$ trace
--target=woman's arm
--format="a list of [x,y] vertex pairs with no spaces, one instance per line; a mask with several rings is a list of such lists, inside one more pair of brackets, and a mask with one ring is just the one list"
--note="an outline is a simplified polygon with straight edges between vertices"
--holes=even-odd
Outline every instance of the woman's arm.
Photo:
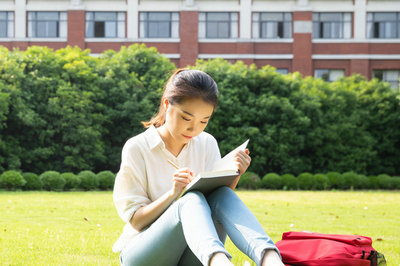
[[173,184],[171,189],[156,200],[149,204],[138,209],[131,218],[130,223],[135,230],[141,231],[156,220],[171,204],[182,192],[189,182],[193,179],[194,173],[187,168],[183,168],[176,171],[173,176]]

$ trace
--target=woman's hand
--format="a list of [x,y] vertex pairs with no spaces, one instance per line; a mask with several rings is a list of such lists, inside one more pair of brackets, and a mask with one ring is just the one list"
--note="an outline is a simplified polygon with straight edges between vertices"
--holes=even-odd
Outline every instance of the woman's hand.
[[181,194],[183,190],[191,181],[194,177],[194,172],[191,171],[187,168],[181,168],[174,172],[173,177],[173,182],[171,191],[172,195],[176,198],[177,197]]
[[251,161],[251,157],[249,156],[249,152],[250,153],[248,149],[244,150],[246,151],[239,151],[235,156],[235,161],[239,171],[240,176],[241,175],[244,173],[245,173],[249,166]]
[[251,161],[251,157],[249,156],[249,152],[250,153],[248,149],[244,150],[246,151],[240,151],[234,156],[235,158],[235,162],[239,171],[239,177],[234,180],[230,186],[230,187],[233,191],[236,187],[241,175],[246,172],[246,171],[249,166]]

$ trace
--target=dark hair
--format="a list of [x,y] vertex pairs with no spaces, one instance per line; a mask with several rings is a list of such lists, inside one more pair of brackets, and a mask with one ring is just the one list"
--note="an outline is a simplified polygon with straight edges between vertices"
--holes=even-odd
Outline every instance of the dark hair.
[[156,127],[162,126],[165,122],[165,117],[166,111],[163,102],[164,98],[168,100],[170,104],[181,104],[185,99],[194,98],[200,98],[206,102],[212,104],[215,110],[218,104],[218,87],[215,81],[206,73],[200,70],[178,69],[170,77],[165,86],[158,113],[149,121],[141,123],[147,128],[153,125]]

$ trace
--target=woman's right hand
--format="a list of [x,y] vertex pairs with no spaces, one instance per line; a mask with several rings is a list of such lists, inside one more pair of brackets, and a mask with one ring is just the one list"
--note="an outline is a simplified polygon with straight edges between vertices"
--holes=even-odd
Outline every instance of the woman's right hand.
[[194,177],[194,173],[187,168],[181,168],[174,172],[173,177],[173,182],[171,190],[172,195],[176,198],[177,197],[181,194],[184,189],[191,181]]

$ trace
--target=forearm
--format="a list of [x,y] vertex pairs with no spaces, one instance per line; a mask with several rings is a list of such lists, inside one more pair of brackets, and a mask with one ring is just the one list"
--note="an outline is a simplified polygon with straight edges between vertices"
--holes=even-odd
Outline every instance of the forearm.
[[132,217],[130,223],[135,230],[142,231],[146,227],[152,223],[167,209],[176,198],[176,195],[175,196],[170,190],[159,198],[148,205],[142,207],[138,209]]
[[229,187],[233,190],[235,189],[239,181],[240,177],[239,175],[232,183]]

